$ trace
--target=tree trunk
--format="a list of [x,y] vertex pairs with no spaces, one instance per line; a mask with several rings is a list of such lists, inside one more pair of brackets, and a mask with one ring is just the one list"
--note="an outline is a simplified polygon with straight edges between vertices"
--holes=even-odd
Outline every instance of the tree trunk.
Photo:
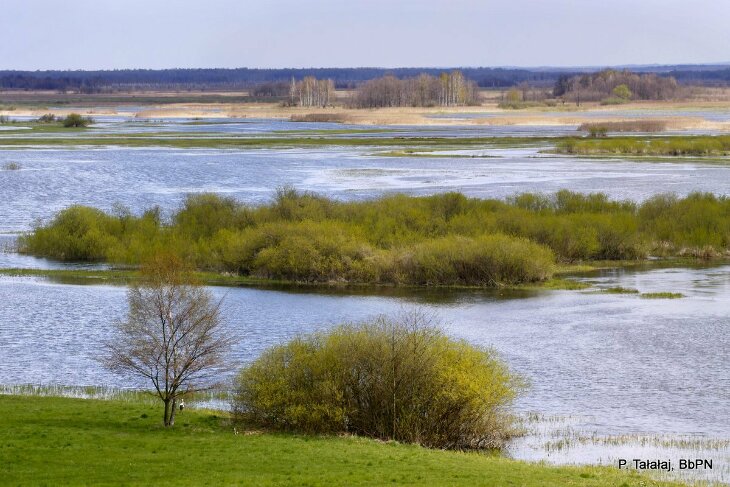
[[169,425],[167,425],[171,427],[174,426],[175,418],[177,407],[177,403],[176,398],[172,400],[172,405],[169,418]]
[[165,427],[171,426],[170,425],[169,419],[170,415],[170,401],[169,399],[165,399],[163,400],[164,404],[164,411],[163,422]]

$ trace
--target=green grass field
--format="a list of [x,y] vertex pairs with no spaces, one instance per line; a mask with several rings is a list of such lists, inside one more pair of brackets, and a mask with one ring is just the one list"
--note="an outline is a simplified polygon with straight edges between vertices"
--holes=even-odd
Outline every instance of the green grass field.
[[186,410],[178,416],[176,425],[171,431],[162,428],[159,408],[140,403],[29,396],[0,396],[0,484],[5,485],[277,485],[386,485],[583,486],[638,486],[671,485],[611,468],[559,468],[514,461],[484,454],[439,451],[418,447],[351,437],[312,437],[286,434],[234,433],[224,414],[219,412]]

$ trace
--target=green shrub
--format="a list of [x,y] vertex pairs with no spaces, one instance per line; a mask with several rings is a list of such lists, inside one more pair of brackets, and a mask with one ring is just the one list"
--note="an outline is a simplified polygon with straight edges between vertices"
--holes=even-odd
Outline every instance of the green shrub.
[[521,382],[491,350],[482,349],[461,341],[450,339],[423,313],[410,312],[393,319],[382,317],[368,323],[340,326],[328,332],[306,336],[270,349],[241,371],[236,380],[237,390],[234,401],[234,417],[239,421],[258,427],[312,433],[350,433],[388,440],[416,443],[429,447],[455,449],[480,449],[501,447],[514,429],[509,407],[522,386]]
[[554,257],[550,249],[522,238],[516,238],[503,235],[489,235],[476,238],[453,236],[427,241],[404,249],[397,254],[393,269],[388,269],[394,280],[409,284],[424,285],[474,285],[491,287],[506,284],[526,283],[546,280],[551,277],[554,270]]
[[84,117],[79,114],[75,113],[71,113],[64,118],[62,122],[63,127],[70,128],[84,128],[93,123],[93,119],[89,117]]
[[162,250],[172,252],[201,270],[222,271],[265,278],[310,282],[337,282],[436,285],[466,285],[489,286],[540,281],[551,277],[555,261],[570,262],[585,260],[633,260],[645,258],[649,251],[661,256],[690,256],[709,260],[724,255],[730,247],[730,198],[694,193],[684,198],[657,196],[639,205],[632,202],[610,200],[604,193],[581,194],[563,190],[549,195],[526,193],[502,201],[468,198],[455,192],[425,198],[395,195],[359,202],[340,202],[318,196],[283,190],[272,204],[253,207],[213,195],[191,195],[168,222],[161,222],[159,209],[151,209],[139,217],[123,209],[107,214],[91,208],[72,207],[59,213],[54,219],[21,239],[20,251],[65,260],[105,260],[118,263],[139,264]]
[[107,256],[109,251],[116,243],[115,236],[119,235],[121,229],[119,221],[97,209],[83,206],[73,206],[60,212],[47,227],[36,227],[33,233],[21,237],[21,245],[27,252],[57,258],[63,260],[93,261],[102,260]]

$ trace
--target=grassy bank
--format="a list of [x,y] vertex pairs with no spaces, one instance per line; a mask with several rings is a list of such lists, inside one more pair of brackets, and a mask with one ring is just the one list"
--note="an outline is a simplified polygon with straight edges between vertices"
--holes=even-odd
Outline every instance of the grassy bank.
[[160,425],[159,407],[126,402],[40,397],[0,396],[0,462],[3,466],[3,483],[10,485],[299,485],[460,485],[597,486],[613,485],[638,486],[670,485],[608,467],[556,468],[471,453],[455,453],[350,437],[304,436],[283,434],[235,433],[223,413],[187,410],[179,415],[175,429],[166,430]]
[[624,155],[647,156],[679,156],[692,157],[723,156],[730,155],[730,136],[673,136],[669,137],[621,137],[599,138],[570,138],[562,139],[556,142],[556,149],[558,153],[578,155]]
[[430,148],[451,148],[455,149],[473,147],[498,146],[544,145],[555,139],[540,137],[420,137],[416,136],[402,137],[328,137],[326,133],[314,136],[269,136],[243,137],[233,136],[225,137],[202,133],[195,136],[173,132],[154,134],[101,135],[90,136],[85,133],[72,137],[54,137],[50,134],[46,137],[19,137],[16,132],[11,136],[0,136],[0,146],[15,147],[38,146],[68,147],[87,146],[152,147],[187,148],[279,148],[302,147],[407,147]]
[[253,207],[213,195],[192,195],[169,221],[163,221],[154,209],[137,216],[122,210],[110,215],[92,208],[74,206],[58,214],[52,221],[19,240],[22,252],[70,261],[106,261],[112,263],[138,265],[159,252],[175,253],[198,270],[272,281],[353,284],[385,284],[427,286],[515,286],[548,281],[561,265],[584,261],[625,260],[639,261],[651,255],[712,259],[724,256],[730,243],[730,199],[697,193],[684,198],[660,195],[639,205],[628,201],[611,201],[602,194],[584,195],[563,191],[553,195],[522,194],[507,201],[468,198],[455,192],[430,197],[390,196],[363,202],[343,202],[282,188],[272,204]]

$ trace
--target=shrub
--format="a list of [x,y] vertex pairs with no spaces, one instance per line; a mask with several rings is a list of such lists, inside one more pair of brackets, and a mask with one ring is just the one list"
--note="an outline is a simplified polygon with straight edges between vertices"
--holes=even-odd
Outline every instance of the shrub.
[[37,120],[38,123],[45,123],[43,124],[51,123],[55,122],[57,119],[55,115],[50,113],[48,113],[39,117]]
[[240,372],[236,381],[237,389],[234,401],[234,418],[251,426],[310,433],[350,433],[382,439],[415,443],[429,447],[455,449],[480,449],[501,447],[514,430],[509,408],[523,384],[492,351],[449,338],[423,313],[413,311],[394,318],[380,317],[369,323],[340,326],[328,332],[309,335],[270,349]]
[[102,260],[108,255],[109,249],[117,243],[114,236],[120,234],[119,222],[97,209],[83,206],[72,206],[58,214],[47,227],[37,227],[33,233],[21,237],[20,244],[27,252],[57,258],[63,260],[93,261]]
[[361,202],[343,202],[283,188],[271,204],[254,208],[216,195],[191,195],[168,222],[161,222],[159,208],[136,217],[128,211],[102,212],[91,208],[73,207],[59,213],[52,221],[38,227],[21,241],[21,252],[68,260],[101,260],[138,265],[163,248],[202,270],[224,271],[260,277],[299,281],[434,285],[467,285],[490,286],[540,281],[551,276],[555,259],[562,261],[644,258],[650,248],[659,255],[689,255],[707,259],[722,256],[730,247],[730,198],[697,193],[684,198],[658,196],[640,204],[611,200],[603,193],[585,194],[563,191],[547,195],[526,193],[502,201],[471,198],[455,193],[426,197],[395,195]]
[[554,257],[550,249],[525,239],[510,237],[503,235],[486,235],[476,238],[453,236],[427,241],[404,249],[396,257],[395,268],[390,270],[394,280],[409,284],[426,285],[474,285],[492,287],[505,284],[529,283],[548,279],[554,271]]
[[89,117],[84,117],[79,114],[75,113],[71,113],[64,118],[62,122],[63,126],[67,128],[84,128],[93,123],[93,119]]

